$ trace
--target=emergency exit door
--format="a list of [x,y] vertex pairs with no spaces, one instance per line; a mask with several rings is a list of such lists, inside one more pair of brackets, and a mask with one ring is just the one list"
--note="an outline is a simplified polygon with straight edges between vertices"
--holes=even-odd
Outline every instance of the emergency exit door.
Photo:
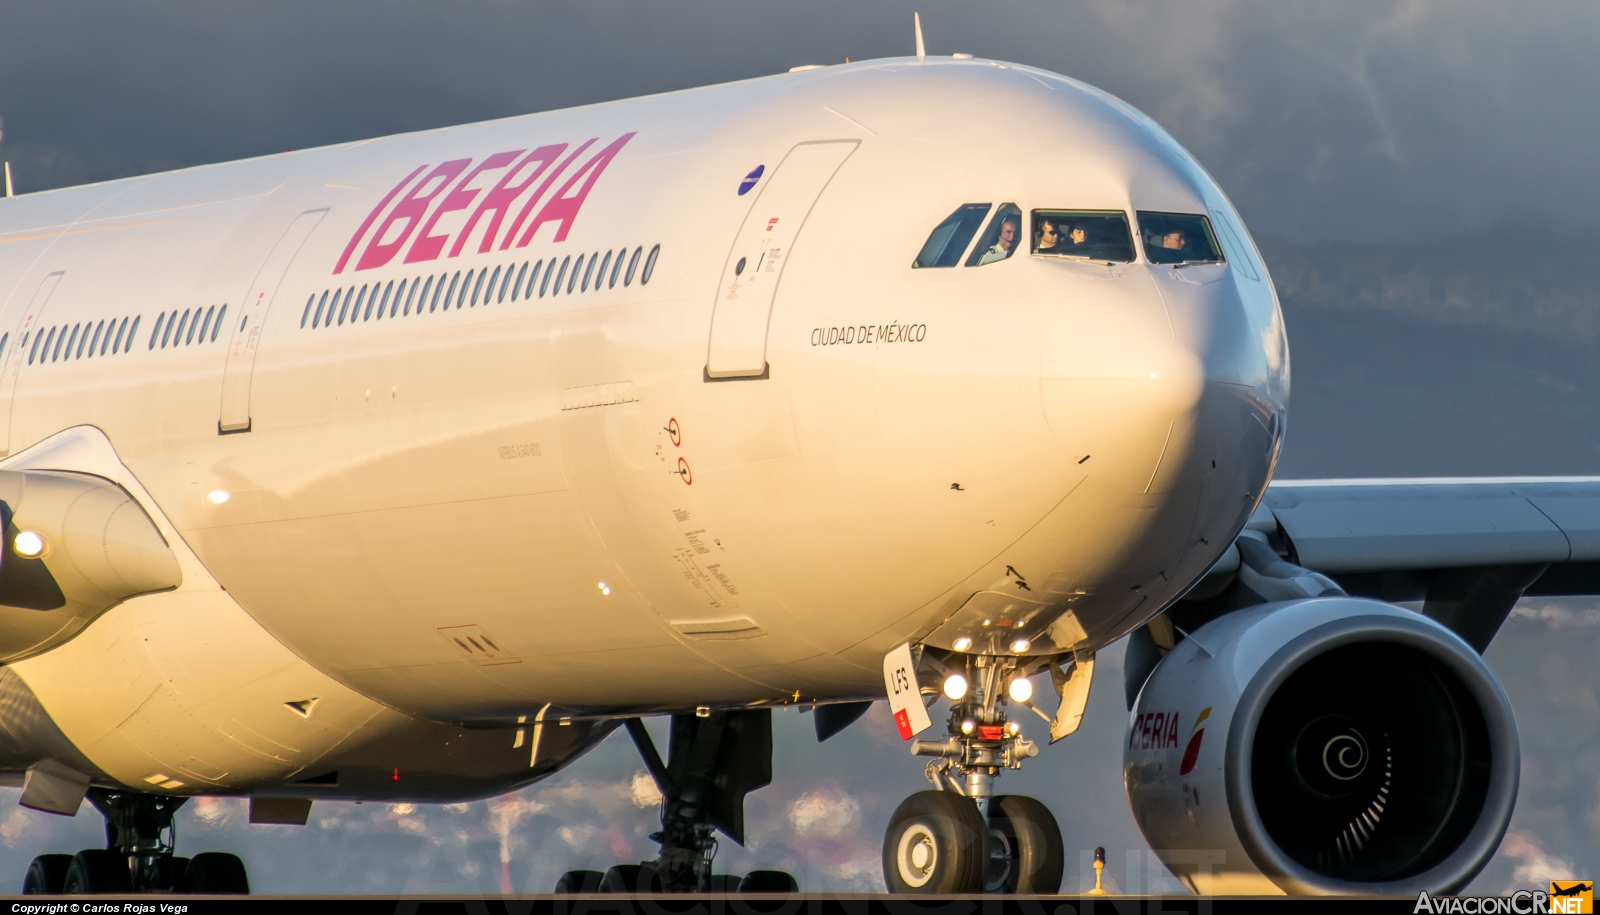
[[806,142],[793,147],[767,181],[749,211],[736,239],[722,274],[713,311],[706,375],[708,379],[757,378],[767,376],[766,344],[772,304],[792,247],[813,205],[843,162],[858,147],[858,141]]

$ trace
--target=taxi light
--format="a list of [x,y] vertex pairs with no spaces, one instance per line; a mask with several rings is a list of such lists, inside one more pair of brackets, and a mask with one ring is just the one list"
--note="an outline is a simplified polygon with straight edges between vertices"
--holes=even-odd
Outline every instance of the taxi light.
[[1020,724],[1014,721],[1007,724],[1007,732],[1012,736],[1018,736],[1020,733]]
[[962,699],[968,693],[968,682],[962,674],[955,673],[948,676],[943,683],[943,691],[946,696],[953,701]]
[[1020,654],[1027,652],[1030,648],[1031,644],[1029,640],[1024,638],[1019,638],[1011,643],[1010,648],[1013,653]]
[[611,590],[605,581],[598,582],[598,588],[603,595],[610,595]]
[[1019,675],[1013,678],[1008,687],[1008,693],[1011,699],[1020,703],[1028,702],[1031,698],[1033,690],[1031,681],[1025,677]]
[[48,544],[43,536],[33,531],[22,531],[15,537],[13,546],[16,553],[25,558],[38,558],[46,552]]
[[216,490],[207,494],[206,498],[211,504],[218,505],[228,502],[230,498],[230,492],[223,490]]
[[967,735],[972,734],[976,726],[974,721],[971,719],[962,720],[960,727],[962,734]]
[[971,638],[963,636],[958,638],[954,641],[952,646],[956,652],[964,652],[970,649],[973,643]]

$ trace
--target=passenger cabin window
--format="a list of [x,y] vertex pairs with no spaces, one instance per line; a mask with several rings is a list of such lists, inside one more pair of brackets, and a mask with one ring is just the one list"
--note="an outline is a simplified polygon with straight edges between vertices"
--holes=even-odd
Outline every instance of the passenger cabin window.
[[962,205],[934,229],[926,241],[913,264],[913,268],[954,267],[958,264],[968,245],[993,204],[983,203]]
[[1036,255],[1062,257],[1108,263],[1133,261],[1135,256],[1129,225],[1125,214],[1119,211],[1037,210],[1031,212],[1031,252]]
[[1008,259],[1015,253],[1022,241],[1021,211],[1015,204],[1005,203],[1000,206],[968,258],[965,265],[969,267],[986,265]]
[[1175,265],[1224,262],[1207,216],[1139,211],[1137,216],[1146,259],[1152,263]]

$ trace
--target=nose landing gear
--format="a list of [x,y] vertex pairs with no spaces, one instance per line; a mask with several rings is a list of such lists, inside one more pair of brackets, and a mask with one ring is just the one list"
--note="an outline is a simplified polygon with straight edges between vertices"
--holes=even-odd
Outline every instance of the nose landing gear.
[[884,876],[889,892],[910,894],[995,893],[1056,893],[1064,870],[1064,851],[1058,823],[1043,804],[1026,796],[993,796],[993,782],[1003,768],[1019,769],[1023,760],[1038,755],[1037,744],[1022,737],[1020,725],[1007,719],[1006,698],[1031,708],[1026,659],[987,655],[953,655],[964,667],[959,672],[947,669],[942,689],[952,702],[947,738],[941,741],[914,740],[911,748],[914,755],[937,757],[926,765],[925,774],[937,790],[919,792],[906,799],[893,814],[883,844]]

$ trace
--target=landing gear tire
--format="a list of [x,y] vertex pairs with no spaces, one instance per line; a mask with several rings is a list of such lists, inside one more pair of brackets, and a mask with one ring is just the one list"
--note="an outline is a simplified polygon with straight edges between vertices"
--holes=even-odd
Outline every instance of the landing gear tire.
[[103,849],[91,849],[82,851],[72,857],[63,881],[62,890],[63,894],[126,894],[132,892],[132,880],[127,858],[114,851]]
[[22,890],[23,895],[62,895],[67,873],[74,856],[63,854],[47,854],[36,857],[30,864],[25,877]]
[[1059,891],[1064,867],[1064,849],[1057,820],[1041,802],[1027,796],[996,796],[990,800],[987,849],[988,853],[984,890],[988,893],[1023,894],[1054,894]]
[[585,894],[601,892],[601,885],[605,875],[601,871],[587,870],[573,870],[564,873],[558,880],[554,892],[558,895]]
[[745,875],[737,884],[737,893],[794,893],[799,891],[796,879],[789,873],[777,870],[754,870]]
[[973,893],[982,889],[985,875],[987,827],[974,801],[945,791],[923,791],[912,795],[899,805],[892,817],[883,844],[884,877],[889,892],[899,894],[956,894]]
[[663,891],[660,879],[653,866],[641,864],[621,864],[610,867],[605,873],[601,882],[600,893],[637,894],[655,894]]
[[177,888],[178,893],[208,895],[248,895],[249,887],[246,869],[238,857],[230,853],[208,852],[195,855],[188,863]]

